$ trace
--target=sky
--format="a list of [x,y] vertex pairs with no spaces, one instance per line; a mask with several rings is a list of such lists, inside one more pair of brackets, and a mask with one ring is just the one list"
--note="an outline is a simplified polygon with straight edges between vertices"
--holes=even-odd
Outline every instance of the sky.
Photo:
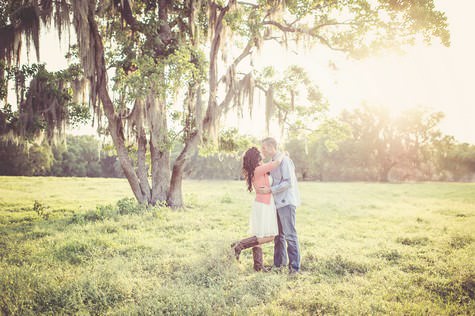
[[[475,68],[475,40],[471,34],[471,30],[475,30],[475,20],[471,15],[475,10],[475,0],[435,0],[436,8],[446,13],[451,35],[451,47],[445,47],[437,41],[428,46],[422,44],[406,48],[403,55],[391,51],[361,60],[350,60],[334,52],[329,56],[327,51],[317,48],[307,52],[290,52],[275,54],[279,51],[272,47],[263,51],[260,59],[267,65],[283,65],[297,64],[303,66],[314,80],[330,104],[330,115],[336,116],[344,109],[351,110],[365,103],[371,105],[388,107],[392,115],[397,116],[400,112],[410,108],[423,107],[431,111],[442,111],[445,115],[439,126],[444,134],[451,135],[461,142],[475,143],[475,98],[473,97]],[[258,122],[248,123],[242,119],[239,123],[240,128],[250,133],[255,133]],[[328,65],[329,58],[336,63],[337,70],[331,69]],[[256,134],[265,134],[263,123]],[[279,137],[276,126],[270,136]],[[236,118],[228,120],[235,125]]]
[[[388,106],[395,116],[402,110],[419,106],[425,107],[432,111],[441,111],[446,114],[440,125],[443,134],[451,135],[461,142],[475,143],[475,98],[473,97],[475,68],[475,41],[471,31],[475,30],[475,19],[471,16],[475,10],[475,0],[435,0],[436,8],[446,13],[451,35],[451,44],[448,48],[435,41],[431,46],[419,45],[407,49],[404,55],[389,52],[361,60],[351,60],[332,52],[331,59],[336,63],[337,71],[328,66],[328,57],[319,47],[309,51],[287,52],[277,50],[271,46],[262,50],[261,56],[255,59],[263,66],[266,64],[284,68],[291,64],[297,64],[305,67],[330,104],[330,113],[336,116],[344,109],[353,109],[363,104]],[[57,70],[66,67],[66,62],[63,57],[68,44],[63,39],[62,48],[58,48],[55,32],[47,32],[42,35],[51,45],[41,45],[41,60],[46,63],[49,70]],[[255,106],[254,120],[247,118],[237,120],[235,115],[230,115],[224,124],[238,126],[242,132],[258,136],[265,136],[265,125],[263,121],[263,107]],[[94,129],[85,127],[73,133],[93,133]],[[276,126],[270,135],[279,138]]]

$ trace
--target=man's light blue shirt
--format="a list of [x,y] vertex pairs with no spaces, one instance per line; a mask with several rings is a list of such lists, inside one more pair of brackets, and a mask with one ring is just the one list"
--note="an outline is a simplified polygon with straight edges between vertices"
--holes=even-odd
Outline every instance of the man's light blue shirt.
[[273,183],[271,189],[274,199],[277,208],[281,208],[288,205],[292,205],[296,207],[300,206],[300,196],[296,177],[295,172],[295,167],[293,162],[288,156],[284,156],[284,158],[280,166],[274,169],[270,172],[273,179]]

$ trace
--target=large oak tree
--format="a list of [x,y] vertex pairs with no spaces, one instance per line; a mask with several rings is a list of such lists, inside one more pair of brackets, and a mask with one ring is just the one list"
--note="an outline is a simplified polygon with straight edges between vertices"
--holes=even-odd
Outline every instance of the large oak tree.
[[[3,66],[0,72],[3,92],[8,78],[3,69],[20,64],[19,58],[23,39],[28,50],[33,46],[39,60],[40,29],[43,24],[55,26],[60,37],[67,31],[73,31],[83,78],[88,81],[87,89],[96,119],[100,122],[104,115],[107,131],[112,139],[125,175],[138,202],[152,204],[164,202],[173,207],[182,206],[181,182],[185,165],[200,143],[216,140],[221,115],[234,107],[243,107],[245,98],[252,107],[255,86],[266,90],[268,114],[283,103],[274,98],[272,86],[260,86],[254,71],[240,71],[243,61],[247,60],[269,41],[278,41],[284,49],[290,45],[321,45],[353,57],[362,57],[376,50],[391,47],[401,47],[412,43],[420,37],[427,41],[437,37],[448,46],[449,39],[445,15],[435,9],[433,0],[294,0],[226,1],[184,0],[180,1],[148,0],[26,0],[18,1],[3,1],[0,7],[0,59]],[[170,145],[178,139],[183,145],[182,151],[171,167],[170,160]],[[128,147],[132,142],[137,148],[137,164],[129,157]],[[68,83],[76,93],[84,89],[76,77],[74,83]],[[291,97],[281,109],[287,111],[292,101]],[[19,102],[19,110],[31,103]],[[113,84],[108,79],[108,73],[113,73]],[[182,100],[181,108],[176,107],[177,100]],[[150,166],[147,162],[147,152],[150,156]],[[24,86],[26,82],[14,80]],[[65,104],[56,102],[57,108]]]

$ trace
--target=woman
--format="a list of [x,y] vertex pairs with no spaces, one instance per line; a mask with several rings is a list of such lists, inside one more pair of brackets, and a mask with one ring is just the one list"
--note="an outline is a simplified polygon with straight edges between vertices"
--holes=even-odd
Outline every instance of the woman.
[[[238,259],[242,250],[252,247],[253,252],[254,268],[255,271],[260,271],[264,269],[263,264],[263,259],[262,250],[260,245],[266,243],[273,241],[275,236],[278,235],[278,228],[276,210],[273,198],[271,193],[263,194],[256,193],[256,198],[253,204],[250,219],[250,230],[252,237],[244,239],[231,245],[235,252],[236,259]],[[253,188],[270,188],[272,179],[267,173],[279,166],[283,158],[282,154],[277,157],[274,161],[264,164],[262,162],[262,157],[259,151],[255,146],[247,150],[243,158],[243,174],[245,178],[249,192],[252,192]]]

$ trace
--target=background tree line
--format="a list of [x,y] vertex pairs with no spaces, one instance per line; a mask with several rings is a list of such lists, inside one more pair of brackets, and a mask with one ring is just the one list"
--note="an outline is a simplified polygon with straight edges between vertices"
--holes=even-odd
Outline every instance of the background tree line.
[[[457,142],[453,137],[442,134],[438,127],[444,113],[432,112],[419,108],[407,110],[393,119],[387,108],[364,105],[352,111],[343,111],[338,117],[325,119],[314,129],[305,128],[297,124],[288,130],[288,140],[283,147],[293,157],[298,175],[301,180],[340,181],[475,181],[475,145]],[[102,142],[94,136],[69,136],[66,143],[51,145],[46,142],[40,144],[24,142],[0,141],[0,175],[28,175],[94,177],[124,177],[116,152],[110,142]],[[244,151],[251,146],[258,145],[259,141],[254,137],[241,135],[234,128],[220,132],[218,140],[219,150],[207,151],[205,147],[191,157],[191,162],[184,170],[185,177],[195,179],[239,179],[241,175],[241,158]],[[177,142],[170,153],[173,161],[178,157],[183,145]],[[136,163],[137,147],[129,146],[129,154]],[[150,164],[150,156],[146,162]]]
[[123,177],[123,173],[118,162],[116,154],[111,153],[107,145],[101,145],[100,141],[94,136],[77,136],[67,135],[67,145],[64,143],[54,145],[50,145],[45,142],[41,144],[32,144],[25,141],[21,142],[17,142],[9,140],[0,140],[0,174],[5,175],[28,176],[61,176],[84,177]]
[[444,115],[440,112],[433,112],[420,108],[406,110],[396,117],[391,117],[388,108],[364,105],[352,111],[345,110],[336,118],[326,120],[315,129],[303,134],[295,129],[285,148],[291,153],[301,179],[328,181],[475,181],[475,145],[457,142],[454,137],[442,134],[438,126]]

